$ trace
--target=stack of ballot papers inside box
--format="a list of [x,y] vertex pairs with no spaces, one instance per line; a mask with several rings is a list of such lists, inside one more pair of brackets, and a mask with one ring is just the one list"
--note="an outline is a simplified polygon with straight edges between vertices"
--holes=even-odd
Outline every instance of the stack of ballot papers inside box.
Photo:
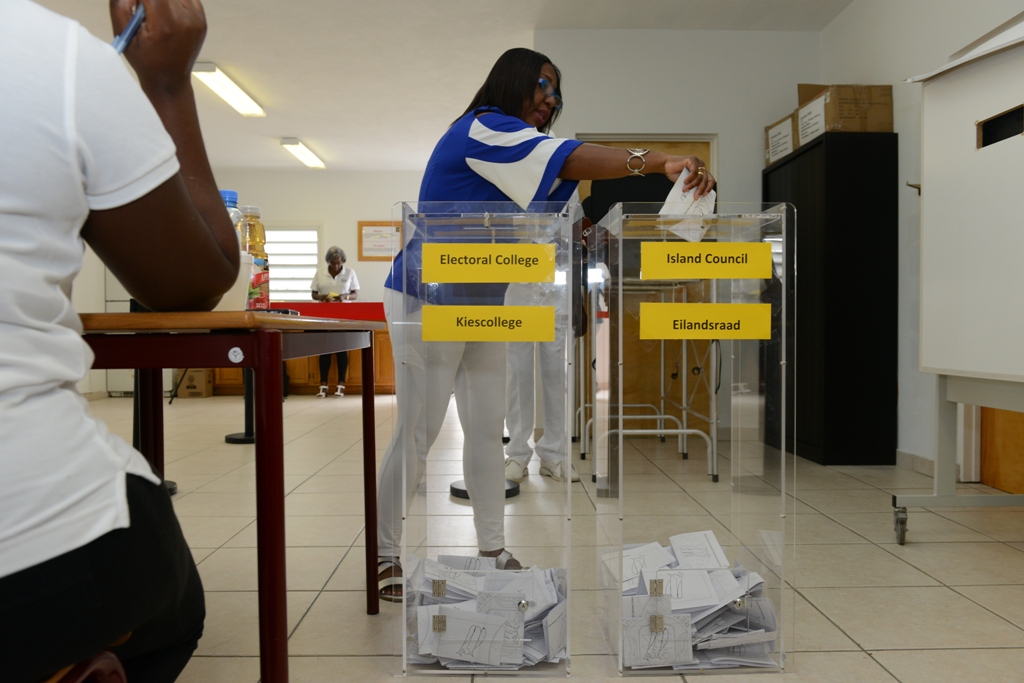
[[[668,548],[656,543],[624,546],[622,554],[623,630],[623,665],[634,669],[672,666],[676,670],[691,670],[738,667],[777,667],[773,656],[777,631],[775,605],[763,596],[764,578],[738,564],[732,568],[712,531],[703,531],[672,536]],[[612,576],[618,552],[602,556],[607,576]],[[650,595],[651,580],[661,580],[662,595]]]
[[[496,570],[494,558],[441,555],[437,561],[422,559],[416,561],[406,583],[406,597],[410,661],[419,664],[439,663],[450,669],[483,670],[513,670],[543,662],[557,663],[566,656],[567,628],[567,574],[565,569],[540,569],[535,567],[518,571]],[[444,580],[444,596],[438,596],[434,589],[435,581]],[[443,630],[435,630],[435,617],[443,617]]]

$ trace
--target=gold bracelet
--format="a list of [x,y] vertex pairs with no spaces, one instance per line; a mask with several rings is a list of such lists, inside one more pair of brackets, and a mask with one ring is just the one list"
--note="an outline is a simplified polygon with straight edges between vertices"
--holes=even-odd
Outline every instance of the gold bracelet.
[[[643,156],[651,150],[647,149],[627,148],[627,150],[630,154],[626,161],[626,167],[630,174],[631,175],[643,176],[642,172],[646,166],[646,158]],[[643,164],[638,168],[634,168],[630,165],[633,158],[639,158]]]

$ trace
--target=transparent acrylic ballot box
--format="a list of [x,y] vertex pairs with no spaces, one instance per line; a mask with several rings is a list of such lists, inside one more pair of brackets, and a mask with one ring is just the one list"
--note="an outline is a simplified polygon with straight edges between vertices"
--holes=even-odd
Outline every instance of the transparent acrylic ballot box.
[[[533,355],[542,344],[554,358],[554,369],[541,377],[544,412],[555,412],[568,424],[568,349],[572,339],[572,287],[578,284],[582,253],[573,247],[575,205],[536,203],[524,208],[512,203],[419,203],[400,204],[394,219],[402,224],[402,254],[394,273],[401,273],[404,291],[391,293],[386,306],[395,358],[398,408],[395,430],[402,466],[381,469],[382,535],[387,537],[387,505],[401,510],[400,542],[382,537],[381,554],[390,546],[400,548],[405,581],[397,647],[405,674],[492,674],[564,677],[569,671],[569,622],[571,481],[539,476],[541,458],[533,456],[526,479],[517,484],[506,480],[502,438],[506,413],[506,381],[533,394],[533,365],[506,359]],[[568,428],[563,443],[553,444],[559,455],[544,462],[571,472]],[[523,568],[502,567],[503,559],[480,556],[504,548]],[[388,498],[388,477],[402,493]],[[533,431],[533,409],[525,418]]]
[[611,661],[623,676],[778,671],[786,668],[786,646],[792,642],[793,457],[778,449],[790,427],[784,411],[787,367],[795,360],[787,355],[786,305],[796,290],[786,281],[785,244],[794,227],[784,206],[718,204],[715,215],[673,215],[671,204],[617,204],[596,227],[590,268],[604,273],[596,295],[606,313],[589,319],[594,375],[593,483],[596,517],[597,621]]

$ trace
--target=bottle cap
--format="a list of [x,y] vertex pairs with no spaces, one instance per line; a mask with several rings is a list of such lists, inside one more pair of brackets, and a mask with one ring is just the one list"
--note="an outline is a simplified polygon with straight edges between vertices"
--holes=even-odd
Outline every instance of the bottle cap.
[[220,193],[223,200],[226,206],[231,207],[237,206],[238,196],[237,191],[231,190],[221,190]]
[[246,216],[253,215],[257,217],[261,217],[260,207],[252,205],[243,205],[238,207],[241,212]]

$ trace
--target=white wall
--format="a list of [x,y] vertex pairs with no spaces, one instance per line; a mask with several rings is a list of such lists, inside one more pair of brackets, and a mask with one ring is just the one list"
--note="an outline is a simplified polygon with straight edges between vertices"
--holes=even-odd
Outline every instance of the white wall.
[[718,165],[711,168],[720,182],[719,200],[728,202],[761,201],[761,172],[764,167],[764,128],[797,107],[797,82],[821,82],[818,33],[808,32],[680,31],[644,30],[540,30],[535,33],[535,49],[549,56],[562,70],[565,108],[556,126],[559,137],[574,137],[579,134],[712,134],[718,136]]
[[422,172],[344,172],[305,170],[255,170],[222,168],[214,170],[218,188],[238,190],[240,204],[254,204],[261,207],[263,222],[268,225],[294,223],[324,225],[324,246],[337,245],[346,251],[349,266],[355,270],[360,283],[360,301],[382,301],[384,283],[390,268],[390,262],[358,261],[357,222],[391,220],[393,204],[403,201],[415,201],[418,196]]
[[933,70],[947,63],[950,55],[1023,10],[1021,0],[991,0],[967,4],[953,0],[856,0],[821,32],[822,78],[825,83],[893,84],[895,130],[899,135],[899,253],[899,365],[898,450],[934,460],[937,429],[937,376],[919,372],[920,234],[920,202],[916,190],[906,187],[905,182],[920,182],[921,136],[921,84],[904,84],[903,79]]

